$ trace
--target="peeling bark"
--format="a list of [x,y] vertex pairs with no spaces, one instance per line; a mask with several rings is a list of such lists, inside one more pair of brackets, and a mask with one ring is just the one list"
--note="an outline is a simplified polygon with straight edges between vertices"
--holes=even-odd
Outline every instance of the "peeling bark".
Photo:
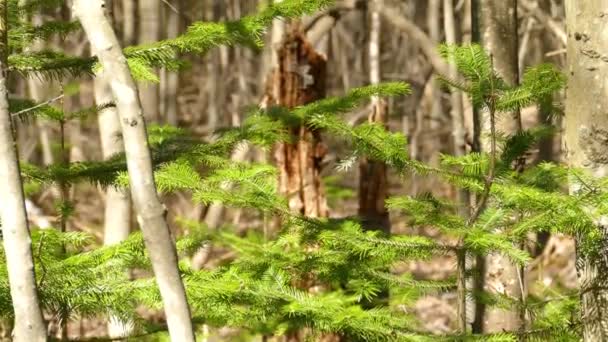
[[[279,180],[279,190],[288,197],[290,210],[309,217],[325,217],[329,214],[321,178],[321,163],[326,153],[326,146],[322,143],[319,131],[303,126],[298,126],[291,129],[292,136],[296,139],[293,143],[280,143],[274,153],[280,173]],[[278,69],[274,72],[272,85],[273,89],[271,102],[284,107],[291,108],[309,103],[324,97],[325,93],[326,61],[307,41],[303,33],[296,30],[287,35],[278,52]]]
[[[327,217],[328,211],[327,202],[321,176],[321,163],[326,153],[326,146],[322,143],[320,132],[305,126],[295,126],[290,129],[293,142],[280,143],[275,147],[274,155],[279,171],[279,191],[287,197],[290,211],[312,218]],[[288,108],[292,108],[310,103],[325,97],[326,81],[326,59],[316,52],[314,48],[307,40],[305,35],[295,23],[292,26],[281,42],[273,58],[275,65],[266,102]],[[289,332],[282,341],[293,342],[305,340],[307,334],[305,330]],[[285,30],[282,25],[274,28],[273,41],[277,43],[280,33]],[[301,288],[310,288],[314,283],[313,278],[296,285]],[[332,334],[320,337],[320,341],[331,341],[339,338]]]

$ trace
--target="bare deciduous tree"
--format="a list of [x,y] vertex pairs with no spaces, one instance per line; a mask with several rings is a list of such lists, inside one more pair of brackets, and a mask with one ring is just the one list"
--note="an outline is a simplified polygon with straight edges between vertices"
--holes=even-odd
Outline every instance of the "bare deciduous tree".
[[104,14],[104,2],[100,0],[76,0],[73,6],[74,13],[81,23],[91,43],[92,50],[96,52],[105,74],[112,75],[110,85],[118,110],[125,149],[132,196],[137,214],[137,220],[142,229],[156,279],[163,301],[169,332],[173,341],[194,342],[194,336],[188,303],[178,267],[175,246],[166,221],[166,209],[158,199],[154,180],[150,150],[148,145],[146,127],[141,105],[137,95],[137,89],[131,75],[123,53],[113,30]]

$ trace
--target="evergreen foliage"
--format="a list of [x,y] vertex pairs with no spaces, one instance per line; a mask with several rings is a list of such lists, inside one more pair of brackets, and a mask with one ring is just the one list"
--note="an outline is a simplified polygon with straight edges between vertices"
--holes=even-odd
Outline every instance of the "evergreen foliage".
[[[196,324],[241,328],[248,335],[279,335],[307,328],[315,337],[333,332],[354,341],[516,341],[524,336],[527,341],[578,341],[580,324],[576,294],[547,289],[548,295],[521,303],[509,297],[480,293],[467,294],[493,305],[506,307],[524,305],[533,322],[528,330],[478,336],[470,334],[435,336],[425,333],[407,308],[421,296],[455,290],[456,281],[427,281],[394,272],[397,265],[441,255],[501,253],[523,267],[532,257],[518,246],[529,233],[546,231],[579,236],[585,251],[594,254],[600,235],[594,222],[607,211],[607,180],[591,178],[578,171],[547,163],[528,167],[522,172],[515,172],[511,166],[551,130],[546,128],[490,137],[500,143],[496,153],[473,153],[460,157],[444,155],[438,168],[409,159],[406,137],[376,124],[349,125],[341,116],[376,96],[407,96],[410,86],[401,82],[356,88],[343,96],[330,98],[289,110],[281,107],[251,111],[240,127],[221,130],[212,142],[197,140],[185,131],[170,127],[148,127],[158,189],[161,193],[190,192],[194,201],[204,204],[216,202],[257,212],[260,223],[252,222],[245,237],[228,225],[214,231],[197,222],[181,222],[188,234],[178,238],[177,247],[184,261],[180,265]],[[277,192],[275,167],[268,165],[230,161],[230,153],[245,142],[262,148],[293,139],[288,133],[293,124],[308,126],[344,140],[349,148],[338,168],[345,173],[360,156],[383,162],[404,176],[412,172],[437,175],[458,189],[465,189],[485,200],[472,210],[473,219],[458,215],[461,204],[428,193],[390,198],[387,207],[406,215],[410,227],[434,227],[447,236],[442,241],[418,236],[384,236],[380,232],[363,230],[358,218],[312,219],[289,212],[285,199]],[[158,310],[162,303],[154,281],[147,276],[128,279],[128,269],[150,276],[150,264],[141,234],[135,233],[126,241],[116,246],[100,247],[89,234],[35,229],[32,243],[41,302],[46,312],[63,319],[113,316],[135,325],[134,335],[161,333],[165,327],[148,322],[137,310],[140,306]],[[324,0],[286,0],[237,21],[225,23],[194,23],[182,37],[125,49],[131,70],[138,78],[156,82],[148,68],[162,65],[178,69],[182,64],[174,58],[176,52],[203,53],[219,44],[243,44],[259,47],[265,27],[276,17],[296,17],[330,4]],[[520,86],[507,85],[492,68],[492,59],[477,45],[440,47],[441,53],[459,69],[465,83],[440,76],[455,91],[465,91],[481,109],[509,112],[534,104],[553,110],[552,96],[564,86],[564,77],[549,64],[527,70]],[[11,20],[11,69],[25,75],[35,74],[52,79],[94,74],[96,59],[66,56],[56,52],[23,52],[33,40],[78,30],[77,23],[49,23],[36,28],[18,19]],[[24,181],[39,188],[81,182],[120,187],[129,186],[123,154],[109,160],[42,167],[22,165]],[[90,116],[112,103],[67,114],[49,104],[38,104],[14,98],[10,110],[21,119],[36,115],[58,122]],[[212,270],[194,270],[185,260],[199,249],[210,245],[232,251],[234,256]],[[3,251],[0,247],[0,317],[13,317]],[[271,218],[280,221],[281,232],[270,238],[261,233]],[[570,195],[560,186],[570,177],[576,177],[582,187]],[[387,291],[391,294],[388,305],[372,307],[365,305]],[[29,13],[44,2],[33,2],[14,10]],[[234,186],[226,191],[225,182]]]

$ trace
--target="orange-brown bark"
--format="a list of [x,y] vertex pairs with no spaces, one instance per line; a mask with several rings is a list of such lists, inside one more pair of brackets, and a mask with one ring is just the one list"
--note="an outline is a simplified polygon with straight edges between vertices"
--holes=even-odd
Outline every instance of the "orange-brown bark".
[[[326,153],[326,149],[322,142],[320,132],[305,126],[291,127],[293,142],[279,144],[275,151],[275,158],[280,171],[279,180],[279,190],[288,197],[290,210],[311,217],[326,217],[328,213],[326,198],[321,178],[322,161]],[[286,36],[278,52],[279,66],[274,72],[272,86],[272,102],[283,107],[292,108],[318,100],[325,96],[326,60],[314,50],[301,32],[295,30]]]

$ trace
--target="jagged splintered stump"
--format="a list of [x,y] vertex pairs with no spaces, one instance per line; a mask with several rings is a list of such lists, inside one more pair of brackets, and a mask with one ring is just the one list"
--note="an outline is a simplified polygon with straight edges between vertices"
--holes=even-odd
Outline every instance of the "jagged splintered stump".
[[[291,128],[291,135],[294,140],[287,143],[281,143],[277,145],[274,154],[279,172],[279,191],[288,198],[290,211],[309,217],[328,217],[328,210],[326,196],[321,177],[322,162],[327,152],[327,148],[323,143],[319,131],[309,127],[300,125]],[[268,98],[269,103],[290,109],[316,101],[325,97],[326,89],[326,58],[318,54],[300,30],[296,28],[287,33],[277,52],[278,58],[278,64],[273,72],[270,84]],[[284,337],[284,342],[295,342],[302,341],[305,337],[306,333],[302,331],[292,331]],[[327,342],[340,340],[339,336],[330,334],[320,337],[321,341]],[[314,279],[299,285],[303,288],[311,288],[314,284]]]
[[[310,217],[326,217],[328,213],[326,197],[321,178],[322,161],[326,153],[326,148],[321,139],[320,131],[304,126],[291,127],[291,132],[295,140],[288,143],[281,143],[276,147],[275,156],[278,168],[280,172],[279,181],[279,190],[289,198],[289,206],[292,211]],[[295,30],[287,34],[278,52],[278,67],[274,71],[271,82],[270,102],[283,107],[291,108],[310,103],[325,97],[326,87],[326,59],[316,52],[300,30]]]

